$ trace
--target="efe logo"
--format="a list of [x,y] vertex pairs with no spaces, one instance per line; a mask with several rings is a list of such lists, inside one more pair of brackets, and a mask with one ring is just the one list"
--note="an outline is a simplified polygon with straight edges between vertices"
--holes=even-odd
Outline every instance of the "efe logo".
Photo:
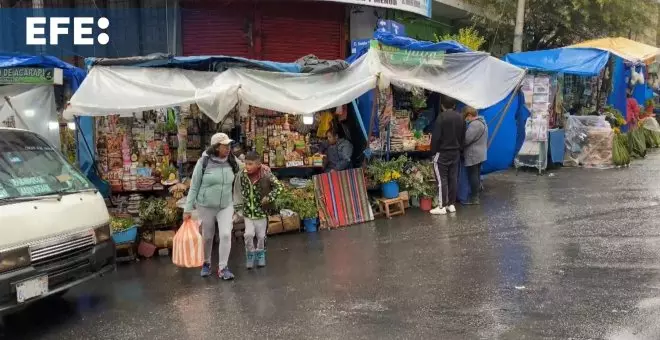
[[[69,35],[69,26],[71,23],[71,18],[67,17],[26,17],[26,45],[58,45],[59,35]],[[94,45],[93,28],[95,21],[95,17],[73,17],[73,45]],[[100,17],[96,23],[101,30],[107,29],[110,24],[109,20],[104,17]],[[96,38],[99,44],[106,45],[109,41],[109,35],[106,33],[100,33]],[[45,29],[48,22],[49,26],[49,35],[47,38]]]

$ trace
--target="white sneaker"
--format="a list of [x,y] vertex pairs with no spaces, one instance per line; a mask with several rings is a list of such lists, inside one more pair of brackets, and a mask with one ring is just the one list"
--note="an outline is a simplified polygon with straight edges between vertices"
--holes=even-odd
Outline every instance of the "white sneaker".
[[433,209],[429,212],[433,215],[445,215],[447,214],[447,210],[443,207],[437,207]]
[[449,213],[455,213],[456,211],[456,209],[454,205],[449,205],[447,209]]

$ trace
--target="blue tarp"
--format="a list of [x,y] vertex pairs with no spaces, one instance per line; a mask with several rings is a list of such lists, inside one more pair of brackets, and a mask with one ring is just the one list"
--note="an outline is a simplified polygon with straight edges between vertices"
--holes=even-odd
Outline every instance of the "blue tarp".
[[0,56],[0,68],[21,67],[32,67],[55,68],[62,68],[64,77],[70,83],[75,92],[85,77],[85,72],[81,69],[52,56],[32,56],[16,54],[4,54]]
[[444,51],[447,53],[454,53],[469,52],[472,51],[468,48],[455,41],[446,41],[438,42],[420,41],[407,37],[395,35],[391,33],[376,31],[373,38],[386,45],[395,47],[406,50],[421,51]]
[[625,62],[621,57],[613,56],[612,86],[611,92],[608,98],[607,103],[621,112],[624,117],[626,116],[626,74],[630,72],[626,69]]
[[[529,112],[524,103],[524,97],[521,91],[507,97],[497,104],[484,110],[480,110],[479,114],[484,116],[488,125],[490,142],[487,155],[487,160],[482,167],[482,174],[508,169],[513,163],[513,161],[524,140],[525,133],[524,126],[526,121],[529,116]],[[511,103],[506,112],[502,113],[502,111],[510,100],[513,95]],[[501,117],[501,113],[505,115],[497,132],[497,125]]]
[[504,58],[505,61],[514,65],[525,69],[546,72],[570,74],[584,76],[597,76],[606,65],[609,58],[609,52],[596,49],[580,48],[559,48],[555,49],[525,52],[507,54]]
[[144,56],[120,58],[86,58],[85,63],[87,68],[97,65],[104,66],[124,66],[147,67],[166,67],[204,71],[214,71],[221,72],[230,67],[241,67],[259,69],[269,71],[281,72],[300,73],[302,68],[298,63],[285,63],[269,61],[256,60],[239,57],[221,56],[175,56],[164,54],[153,54],[148,56]]

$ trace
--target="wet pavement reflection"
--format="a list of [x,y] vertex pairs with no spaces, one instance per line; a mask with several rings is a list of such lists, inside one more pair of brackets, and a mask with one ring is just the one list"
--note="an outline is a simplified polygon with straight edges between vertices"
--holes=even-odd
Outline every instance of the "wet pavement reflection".
[[116,273],[73,290],[65,298],[42,301],[5,319],[0,334],[5,339],[195,339],[239,338],[310,339],[660,339],[660,175],[660,154],[655,154],[625,170],[560,169],[551,176],[509,172],[488,176],[482,206],[459,209],[458,215],[435,217],[410,210],[406,216],[327,232],[271,237],[268,242],[268,268],[248,272],[240,267],[243,251],[236,242],[231,261],[238,279],[230,283],[198,278],[198,271],[175,268],[166,257],[121,266]]

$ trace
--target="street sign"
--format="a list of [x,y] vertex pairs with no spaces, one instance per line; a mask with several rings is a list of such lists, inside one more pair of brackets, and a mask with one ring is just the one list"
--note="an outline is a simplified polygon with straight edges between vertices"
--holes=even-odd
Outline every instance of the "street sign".
[[63,70],[59,68],[16,67],[18,68],[0,68],[0,84],[23,84],[46,85],[48,84],[53,85],[63,85]]
[[357,39],[351,41],[351,54],[355,54],[364,49],[368,49],[370,44],[371,39]]

